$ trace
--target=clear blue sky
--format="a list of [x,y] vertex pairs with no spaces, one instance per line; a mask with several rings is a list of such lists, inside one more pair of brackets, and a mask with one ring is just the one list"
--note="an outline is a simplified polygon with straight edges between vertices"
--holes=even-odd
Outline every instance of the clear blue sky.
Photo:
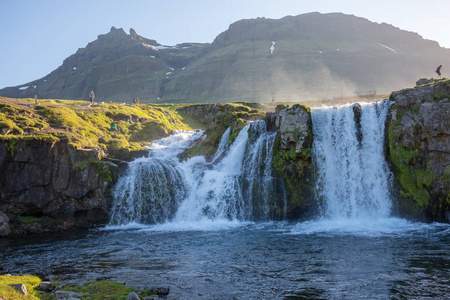
[[401,29],[416,32],[424,38],[437,41],[443,47],[450,48],[450,28],[449,24],[450,0],[425,1],[419,0],[269,0],[107,0],[0,0],[0,88],[19,85],[43,77],[62,64],[63,60],[96,39],[98,35],[107,33],[112,26],[123,28],[128,34],[129,28],[134,28],[137,33],[165,45],[173,45],[184,42],[212,42],[216,36],[227,29],[230,24],[241,19],[262,17],[278,19],[288,15],[297,15],[316,11],[321,13],[340,12],[365,18],[378,23],[385,22]]

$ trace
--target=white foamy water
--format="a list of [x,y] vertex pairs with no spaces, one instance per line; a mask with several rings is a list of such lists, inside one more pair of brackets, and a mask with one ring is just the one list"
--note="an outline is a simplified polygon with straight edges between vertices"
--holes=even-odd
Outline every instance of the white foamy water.
[[433,231],[440,228],[444,230],[449,230],[448,224],[444,224],[438,223],[428,224],[416,222],[411,222],[404,219],[391,217],[393,218],[365,219],[351,219],[345,218],[323,219],[298,223],[289,230],[289,233],[294,235],[303,234],[309,235],[314,234],[337,235],[352,235],[366,237],[395,236],[406,236],[412,234],[422,233],[423,234],[429,231]]
[[317,173],[318,177],[317,188],[318,193],[325,206],[323,215],[330,219],[346,219],[388,218],[391,213],[392,201],[389,194],[391,175],[385,159],[384,146],[384,124],[389,104],[386,100],[385,102],[362,105],[360,123],[355,117],[353,106],[343,106],[336,109],[330,108],[315,109],[312,113],[314,141],[313,146],[313,158],[317,167]]
[[412,223],[402,219],[391,217],[392,200],[390,194],[392,175],[385,160],[384,143],[385,121],[390,102],[384,101],[379,103],[361,104],[360,121],[354,105],[348,105],[335,108],[326,108],[314,109],[312,113],[314,140],[312,152],[314,161],[317,168],[317,193],[323,205],[323,217],[319,220],[306,222],[297,224],[290,232],[296,234],[326,233],[351,234],[373,236],[403,232],[417,228],[417,223]]
[[[266,220],[270,206],[270,197],[276,180],[271,176],[272,149],[276,133],[267,133],[264,121],[257,121],[242,129],[233,143],[229,144],[230,128],[225,132],[221,139],[216,153],[210,163],[201,156],[193,157],[185,161],[180,161],[178,155],[200,137],[201,133],[180,133],[152,144],[148,157],[139,158],[129,164],[127,173],[119,179],[115,192],[115,197],[109,229],[117,229],[120,225],[124,229],[142,226],[148,230],[214,230],[246,225],[255,219]],[[249,140],[249,129],[252,133],[252,139]]]

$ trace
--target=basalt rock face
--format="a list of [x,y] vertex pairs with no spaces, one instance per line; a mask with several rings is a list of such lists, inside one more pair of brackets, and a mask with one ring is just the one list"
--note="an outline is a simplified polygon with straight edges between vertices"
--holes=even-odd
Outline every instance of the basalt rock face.
[[93,222],[104,222],[108,217],[108,188],[116,175],[117,167],[110,163],[100,161],[98,157],[99,153],[92,150],[84,151],[73,148],[66,142],[58,142],[53,144],[37,140],[22,140],[16,143],[12,142],[0,142],[0,210],[9,215],[12,220],[16,217],[25,216],[36,218],[49,218],[62,221],[69,220],[77,225],[83,226]]
[[314,187],[313,180],[311,150],[313,138],[312,133],[312,126],[311,113],[309,107],[298,105],[283,110],[284,107],[278,106],[275,114],[268,114],[266,120],[270,129],[278,132],[274,143],[273,160],[274,171],[276,176],[283,179],[286,190],[287,211],[286,219],[297,219],[309,218],[317,212],[319,206],[314,202],[313,191]]
[[394,172],[400,186],[399,205],[400,214],[411,215],[423,220],[449,222],[450,196],[450,80],[446,79],[438,80],[430,80],[422,79],[417,82],[417,87],[393,92],[389,98],[395,102],[390,109],[387,121],[388,135],[389,158],[393,165]]

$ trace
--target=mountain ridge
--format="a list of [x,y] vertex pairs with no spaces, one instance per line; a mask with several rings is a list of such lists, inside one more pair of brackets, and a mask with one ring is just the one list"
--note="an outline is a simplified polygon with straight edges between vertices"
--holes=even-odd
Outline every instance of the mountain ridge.
[[329,98],[349,95],[362,90],[375,90],[381,94],[410,85],[418,78],[432,76],[436,66],[440,64],[450,64],[450,49],[441,48],[437,42],[424,39],[417,33],[402,30],[385,23],[379,24],[360,17],[339,13],[321,14],[316,12],[295,16],[287,16],[280,19],[257,18],[240,20],[231,24],[228,29],[217,36],[212,43],[183,43],[173,46],[164,46],[154,40],[139,36],[133,28],[128,35],[121,29],[112,27],[109,33],[99,35],[97,39],[64,60],[62,65],[43,78],[22,85],[0,89],[0,95],[7,97],[26,98],[38,94],[39,98],[86,99],[90,90],[95,90],[97,101],[131,101],[135,96],[145,102],[222,102],[245,101],[269,102],[273,99],[277,101],[291,101]]

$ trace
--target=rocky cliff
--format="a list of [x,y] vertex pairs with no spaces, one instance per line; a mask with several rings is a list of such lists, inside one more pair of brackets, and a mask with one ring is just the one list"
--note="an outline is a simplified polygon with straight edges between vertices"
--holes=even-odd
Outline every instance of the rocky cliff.
[[9,215],[9,221],[3,213],[4,236],[9,232],[5,229],[9,226],[13,233],[25,233],[56,229],[76,225],[88,226],[97,223],[105,222],[108,218],[110,200],[108,191],[118,172],[118,167],[111,163],[99,160],[99,154],[97,150],[85,150],[81,151],[69,146],[67,142],[62,141],[54,143],[32,139],[18,141],[0,142],[0,189],[0,211]]
[[[12,234],[25,234],[31,232],[52,231],[72,227],[88,227],[108,221],[111,196],[110,191],[118,175],[118,167],[109,161],[119,162],[148,154],[144,148],[151,141],[167,136],[174,130],[205,129],[209,137],[202,140],[188,152],[183,154],[185,158],[193,155],[214,153],[221,136],[227,127],[233,127],[230,139],[234,139],[247,121],[263,119],[265,115],[261,105],[240,103],[224,104],[164,106],[107,104],[87,106],[77,101],[41,100],[36,106],[31,99],[0,99],[0,236]],[[111,124],[116,124],[120,130],[111,130]]]
[[434,75],[434,70],[439,64],[450,65],[450,50],[442,48],[435,42],[422,39],[418,34],[404,31],[387,24],[379,24],[354,16],[335,13],[331,14],[311,13],[297,16],[290,16],[277,20],[262,18],[238,21],[230,25],[229,29],[219,34],[212,44],[185,43],[174,46],[165,46],[137,34],[132,28],[127,35],[123,30],[112,27],[110,33],[99,35],[97,39],[67,58],[62,65],[45,77],[18,86],[1,89],[0,95],[19,98],[32,97],[36,94],[41,98],[74,99],[88,99],[89,90],[95,90],[97,101],[130,101],[135,97],[145,102],[160,103],[174,102],[185,103],[248,101],[256,102],[289,101],[349,96],[358,91],[376,90],[380,94],[407,86],[417,78]]
[[[313,194],[314,186],[314,182],[311,153],[312,141],[313,141],[312,128],[311,112],[308,107],[297,104],[290,108],[282,105],[278,106],[274,114],[268,114],[266,119],[270,130],[277,130],[277,136],[274,143],[273,160],[273,166],[275,175],[283,180],[287,196],[287,205],[286,218],[293,220],[297,220],[311,217],[318,212],[318,207]],[[280,216],[280,212],[274,214]]]
[[404,215],[412,215],[422,220],[449,221],[450,201],[450,85],[450,79],[432,80],[422,79],[417,82],[416,87],[393,92],[389,98],[394,102],[390,109],[387,122],[388,136],[389,157],[400,188],[399,212]]

